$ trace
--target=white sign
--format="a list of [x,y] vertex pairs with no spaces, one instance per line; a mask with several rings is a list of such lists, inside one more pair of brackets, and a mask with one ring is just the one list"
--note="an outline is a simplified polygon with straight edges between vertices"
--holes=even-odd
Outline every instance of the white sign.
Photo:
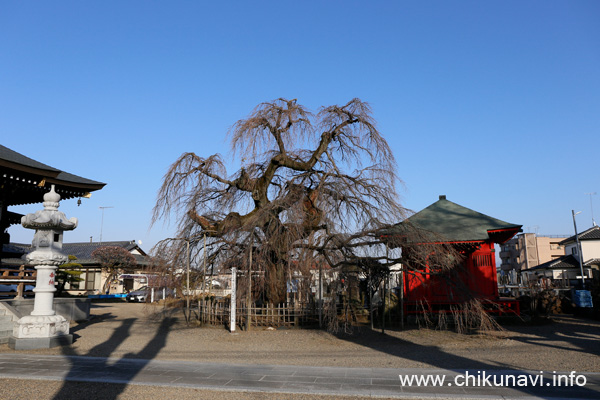
[[230,331],[231,333],[235,332],[236,326],[236,282],[237,268],[233,266],[232,270],[231,285],[231,293],[230,316]]

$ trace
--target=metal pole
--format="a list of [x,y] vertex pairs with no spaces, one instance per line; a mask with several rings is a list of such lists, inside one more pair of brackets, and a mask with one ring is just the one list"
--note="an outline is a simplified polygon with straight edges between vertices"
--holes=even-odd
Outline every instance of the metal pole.
[[202,289],[203,295],[205,290],[206,284],[206,233],[204,233],[204,237],[203,256],[203,280]]
[[382,300],[382,311],[381,316],[382,334],[385,334],[385,315],[386,299],[387,279],[387,275],[383,280],[383,296],[381,296]]
[[319,317],[319,327],[322,328],[322,322],[323,324],[322,317],[323,302],[322,295],[323,286],[322,277],[322,264],[323,263],[319,262],[319,285],[318,289],[319,297],[318,309]]
[[374,329],[373,312],[373,304],[372,300],[373,296],[372,279],[371,277],[372,273],[371,269],[369,269],[368,287],[369,289],[369,305],[370,325],[372,331]]
[[252,264],[252,257],[253,249],[251,245],[249,259],[248,277],[248,281],[247,306],[247,315],[246,330],[249,331],[251,327],[251,310],[252,298],[251,300],[252,292],[251,278]]
[[576,213],[572,209],[572,214],[574,226],[576,242],[577,249],[579,262],[582,281],[582,289],[585,290],[585,279],[583,267],[583,261],[582,263],[583,256],[581,246],[578,235],[575,216],[581,212]]
[[[206,282],[206,233],[204,233],[203,255],[203,270],[202,291],[202,304],[203,312],[205,312],[206,308],[205,284]],[[200,300],[199,303],[200,305]]]
[[399,302],[400,306],[400,315],[401,329],[404,330],[404,265],[402,265],[400,271],[400,287],[399,294],[400,300]]
[[187,272],[187,289],[186,293],[187,307],[186,319],[189,324],[190,318],[190,265],[190,243],[189,239],[190,238],[186,239],[186,250]]

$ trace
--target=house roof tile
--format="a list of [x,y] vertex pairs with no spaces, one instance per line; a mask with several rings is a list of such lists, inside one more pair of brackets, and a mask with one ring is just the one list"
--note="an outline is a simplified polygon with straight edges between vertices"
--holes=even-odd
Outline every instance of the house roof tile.
[[[136,261],[140,264],[146,263],[147,258],[147,254],[137,245],[135,241],[110,241],[108,242],[90,242],[68,243],[63,244],[62,252],[67,255],[72,255],[77,257],[77,262],[83,265],[91,265],[99,263],[91,256],[93,251],[101,247],[110,246],[122,247],[123,248],[130,252],[136,249],[141,255],[134,254]],[[10,243],[10,248],[13,252],[17,249],[21,249],[23,254],[27,253],[31,251],[31,244],[26,244]]]
[[[594,226],[584,231],[579,233],[578,232],[578,236],[580,241],[591,240],[600,240],[600,226]],[[560,245],[564,245],[572,243],[576,241],[575,235],[574,235],[560,242]]]

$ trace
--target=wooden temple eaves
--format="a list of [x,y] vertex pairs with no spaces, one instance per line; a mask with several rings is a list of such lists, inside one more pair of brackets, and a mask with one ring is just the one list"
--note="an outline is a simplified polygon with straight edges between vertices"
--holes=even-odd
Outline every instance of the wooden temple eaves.
[[29,158],[4,146],[0,145],[0,202],[3,207],[2,211],[6,212],[6,207],[18,205],[39,203],[43,202],[43,195],[47,192],[50,185],[54,184],[56,192],[60,194],[62,199],[81,197],[89,197],[91,192],[102,189],[106,184],[68,173]]

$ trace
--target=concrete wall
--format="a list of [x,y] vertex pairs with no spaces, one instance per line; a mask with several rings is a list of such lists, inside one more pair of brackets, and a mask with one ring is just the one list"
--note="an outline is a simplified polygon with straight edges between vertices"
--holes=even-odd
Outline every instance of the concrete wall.
[[[54,298],[54,308],[57,314],[62,316],[69,321],[85,321],[89,319],[90,311],[90,299],[84,298]],[[14,299],[10,300],[2,300],[9,305],[22,316],[29,315],[33,309],[34,305],[34,299]]]

